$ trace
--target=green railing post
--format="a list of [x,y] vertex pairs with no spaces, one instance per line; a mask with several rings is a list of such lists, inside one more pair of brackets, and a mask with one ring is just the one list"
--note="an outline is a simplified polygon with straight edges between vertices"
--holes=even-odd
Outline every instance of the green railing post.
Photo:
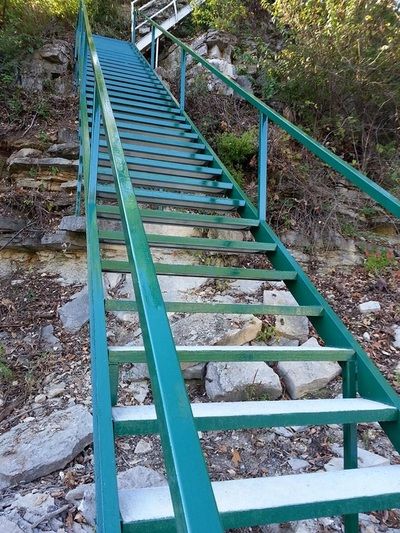
[[183,48],[181,51],[180,74],[180,98],[179,96],[180,108],[183,113],[185,109],[185,97],[186,75],[186,60],[187,56],[186,52]]
[[152,68],[154,69],[155,67],[155,58],[156,54],[155,47],[156,44],[155,39],[155,33],[156,29],[155,26],[152,26],[152,30],[151,51],[151,58],[150,63]]
[[[344,462],[344,469],[356,469],[358,466],[357,439],[357,424],[343,424]],[[342,365],[342,390],[344,398],[357,398],[357,385],[356,362],[353,360],[347,362]],[[344,515],[344,521],[345,533],[358,533],[358,514]]]
[[134,7],[133,2],[131,2],[131,42],[134,46],[135,45],[136,37],[136,32],[137,16],[137,12],[135,8]]
[[265,222],[266,218],[267,202],[267,176],[268,142],[268,117],[262,112],[260,112],[259,131],[259,141],[258,164],[258,210],[259,220]]

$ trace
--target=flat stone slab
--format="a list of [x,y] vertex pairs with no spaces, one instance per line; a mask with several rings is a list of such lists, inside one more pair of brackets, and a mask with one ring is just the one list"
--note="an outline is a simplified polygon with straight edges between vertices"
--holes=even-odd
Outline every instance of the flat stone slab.
[[[339,364],[335,362],[325,361],[283,361],[278,363],[277,368],[278,373],[282,378],[292,399],[298,399],[311,393],[319,390],[323,388],[341,373],[341,368]],[[319,346],[318,342],[314,337],[302,344],[302,346]]]
[[222,362],[214,363],[208,363],[205,381],[206,394],[209,398],[216,401],[220,400],[231,401],[265,399],[270,400],[274,400],[281,396],[282,392],[282,387],[278,376],[265,362]]
[[28,482],[60,469],[66,465],[88,445],[92,442],[92,416],[84,406],[75,405],[63,410],[56,411],[44,419],[22,422],[0,437],[0,490],[23,482]]
[[[389,459],[368,451],[362,448],[357,448],[358,460],[358,468],[365,468],[389,465],[390,461]],[[343,470],[344,466],[343,454],[344,455],[343,447],[336,446],[332,446],[332,451],[340,456],[332,458],[329,462],[324,465],[324,469],[327,471]]]
[[58,309],[59,316],[64,328],[68,331],[74,333],[80,330],[83,325],[89,320],[89,300],[87,288],[85,288],[74,295],[72,299],[61,307]]
[[[293,316],[277,315],[275,319],[275,327],[276,333],[288,338],[297,339],[301,342],[306,341],[309,335],[309,322],[307,317],[301,316]],[[295,299],[289,291],[283,290],[266,290],[263,294],[263,304],[268,305],[296,306],[298,305]]]

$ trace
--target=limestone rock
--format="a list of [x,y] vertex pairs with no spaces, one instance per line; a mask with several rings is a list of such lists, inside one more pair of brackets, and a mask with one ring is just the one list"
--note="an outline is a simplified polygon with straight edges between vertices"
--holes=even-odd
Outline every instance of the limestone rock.
[[5,516],[0,516],[0,531],[6,533],[23,533],[23,531],[15,522],[10,520]]
[[79,144],[76,142],[65,142],[67,143],[54,144],[48,148],[47,153],[54,157],[58,157],[70,159],[76,159],[79,155]]
[[394,340],[393,345],[395,348],[399,348],[400,350],[400,326],[397,326],[397,325],[393,327]]
[[40,56],[44,59],[49,62],[58,64],[62,65],[68,63],[69,59],[69,48],[67,43],[63,41],[59,40],[55,40],[54,42],[45,44],[39,51]]
[[208,397],[212,400],[219,401],[219,400],[232,401],[246,400],[264,397],[270,400],[276,400],[282,393],[282,389],[279,378],[272,369],[265,362],[250,362],[214,363],[207,364],[207,371],[205,381],[205,386]]
[[54,327],[51,325],[47,325],[42,328],[41,333],[41,342],[43,347],[48,350],[55,351],[61,351],[61,343],[58,338],[54,336]]
[[23,228],[26,224],[27,223],[23,220],[12,217],[0,216],[0,232],[3,233],[13,233],[18,231]]
[[177,345],[243,345],[255,339],[262,327],[262,322],[256,317],[252,315],[244,315],[202,314],[200,313],[187,316],[177,321],[172,325],[172,329],[175,341]]
[[[341,368],[338,363],[329,361],[283,361],[278,363],[277,370],[284,382],[292,399],[298,399],[308,394],[319,390],[323,388],[331,381],[340,374]],[[319,346],[318,342],[315,338],[311,338],[301,346]]]
[[146,454],[152,450],[152,446],[151,443],[143,439],[140,439],[135,448],[134,451],[135,454]]
[[21,482],[30,481],[62,468],[86,447],[92,440],[92,417],[86,408],[80,405],[74,405],[64,410],[58,410],[42,420],[32,420],[28,422],[22,422],[0,437],[0,489],[15,485]]
[[[290,338],[297,339],[301,342],[305,342],[307,340],[309,332],[309,323],[307,317],[299,316],[291,316],[277,315],[275,321],[275,328],[277,332],[283,336]],[[268,290],[264,292],[263,303],[267,305],[297,306],[298,305],[295,299],[289,291],[279,290]]]
[[376,301],[370,301],[366,302],[360,303],[358,307],[361,313],[364,314],[376,313],[380,311],[381,309],[380,303]]
[[59,227],[60,230],[74,232],[86,232],[86,222],[84,216],[69,215],[63,217],[60,222]]
[[72,297],[74,298],[65,304],[58,310],[59,316],[64,328],[68,331],[73,333],[79,331],[84,324],[89,320],[89,300],[87,288],[86,287]]
[[[141,488],[154,487],[158,487],[166,484],[165,478],[154,470],[141,466],[137,466],[118,474],[117,478],[118,488],[120,491],[125,489],[129,490]],[[93,484],[80,485],[65,495],[67,500],[75,504],[85,517],[88,523],[95,526],[95,493]]]
[[[368,451],[362,448],[357,448],[358,460],[358,468],[365,467],[385,466],[390,464],[390,460],[387,458]],[[323,466],[326,471],[341,470],[343,469],[343,453],[344,455],[343,447],[336,446],[332,446],[332,450],[340,457],[335,457],[331,459],[328,463]]]

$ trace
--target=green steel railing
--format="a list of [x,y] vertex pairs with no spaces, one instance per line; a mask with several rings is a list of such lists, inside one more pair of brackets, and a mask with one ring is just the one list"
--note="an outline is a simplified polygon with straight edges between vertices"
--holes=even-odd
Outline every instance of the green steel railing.
[[[96,200],[98,154],[100,129],[105,133],[115,184],[120,215],[124,233],[150,376],[164,454],[165,463],[178,531],[198,533],[203,532],[217,533],[223,531],[197,433],[166,311],[129,173],[91,31],[85,2],[81,0],[77,36],[78,78],[80,89],[81,174],[80,179],[84,184],[87,227],[88,271],[88,286],[90,302],[90,324],[94,428],[94,456],[95,460],[97,531],[115,533],[121,530],[117,491],[114,440],[111,411],[110,377],[109,373],[104,298],[101,268]],[[90,131],[86,87],[87,56],[89,56],[94,74],[94,100],[92,108],[92,125]]]
[[188,46],[142,12],[136,11],[133,14],[135,21],[140,14],[152,27],[152,39],[150,64],[154,67],[155,59],[155,30],[157,29],[171,41],[180,47],[182,53],[181,58],[180,81],[180,107],[184,112],[185,104],[185,86],[186,58],[187,54],[218,78],[236,93],[258,110],[260,114],[259,133],[258,206],[259,220],[265,221],[267,186],[268,119],[281,128],[293,138],[354,185],[359,188],[393,215],[400,218],[400,200],[346,162],[282,116],[256,97],[245,90],[233,80],[223,74],[214,66]]

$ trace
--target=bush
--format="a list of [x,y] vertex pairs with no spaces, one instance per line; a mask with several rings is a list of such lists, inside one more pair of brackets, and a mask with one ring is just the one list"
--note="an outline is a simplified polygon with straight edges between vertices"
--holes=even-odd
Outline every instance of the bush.
[[[382,149],[379,154],[377,146],[395,146],[398,154],[399,143],[400,69],[400,8],[395,0],[277,0],[273,3],[263,0],[265,7],[270,10],[278,27],[284,36],[285,44],[280,52],[266,60],[267,86],[275,89],[274,97],[290,107],[305,127],[315,134],[363,171],[373,173],[377,176],[382,173]],[[389,176],[397,162],[391,158],[384,158],[392,163],[383,171]]]
[[195,24],[202,29],[206,29],[210,27],[226,31],[233,31],[239,26],[241,21],[246,17],[248,11],[241,0],[206,0],[203,4],[195,8],[193,12],[193,19]]
[[246,166],[247,168],[251,160],[256,156],[257,150],[257,129],[251,129],[239,135],[229,132],[225,132],[218,135],[216,139],[216,150],[219,156],[228,169],[239,184],[242,185],[244,180]]

